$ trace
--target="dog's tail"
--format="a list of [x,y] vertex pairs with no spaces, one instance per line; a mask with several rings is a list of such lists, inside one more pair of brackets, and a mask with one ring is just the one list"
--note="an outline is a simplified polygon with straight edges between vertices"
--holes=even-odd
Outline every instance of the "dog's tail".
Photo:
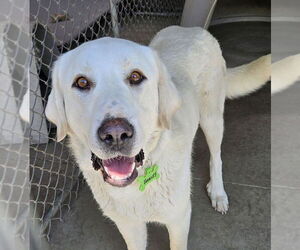
[[298,80],[300,79],[300,54],[290,56],[283,59],[272,64],[272,86],[271,84],[272,93],[276,93],[283,90],[287,88],[293,84]]
[[271,55],[269,54],[258,59],[248,64],[243,65],[238,67],[232,68],[227,69],[227,73],[226,77],[227,85],[226,98],[234,98],[246,95],[251,93],[263,86],[266,82],[270,80],[271,74]]

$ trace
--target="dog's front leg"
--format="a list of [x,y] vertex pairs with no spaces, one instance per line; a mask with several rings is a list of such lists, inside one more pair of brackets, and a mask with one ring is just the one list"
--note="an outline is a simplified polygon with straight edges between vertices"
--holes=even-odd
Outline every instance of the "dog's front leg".
[[170,243],[170,249],[173,250],[186,250],[187,248],[188,236],[190,226],[191,208],[191,203],[190,200],[185,210],[177,214],[171,221],[166,224],[169,233]]
[[130,250],[146,250],[147,240],[147,232],[146,223],[122,217],[117,217],[119,218],[113,218],[113,220],[117,226],[125,241],[127,245],[127,249]]

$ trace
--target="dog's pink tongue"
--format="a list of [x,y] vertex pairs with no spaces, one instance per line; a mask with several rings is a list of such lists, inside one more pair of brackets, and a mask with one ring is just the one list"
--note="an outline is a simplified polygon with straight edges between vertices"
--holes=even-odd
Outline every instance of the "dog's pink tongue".
[[135,158],[121,157],[118,157],[107,160],[103,160],[103,165],[108,175],[113,178],[124,179],[130,176],[132,173],[134,169],[134,166]]

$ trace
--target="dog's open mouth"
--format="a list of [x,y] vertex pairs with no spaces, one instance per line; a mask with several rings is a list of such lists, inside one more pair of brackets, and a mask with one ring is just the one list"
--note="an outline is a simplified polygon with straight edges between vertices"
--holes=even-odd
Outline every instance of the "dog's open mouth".
[[94,170],[98,170],[100,169],[103,175],[104,181],[114,186],[120,187],[124,187],[130,184],[135,180],[138,175],[137,168],[143,165],[144,153],[142,149],[138,154],[134,157],[119,156],[114,158],[103,160],[99,158],[93,153],[92,154],[91,159],[93,163]]

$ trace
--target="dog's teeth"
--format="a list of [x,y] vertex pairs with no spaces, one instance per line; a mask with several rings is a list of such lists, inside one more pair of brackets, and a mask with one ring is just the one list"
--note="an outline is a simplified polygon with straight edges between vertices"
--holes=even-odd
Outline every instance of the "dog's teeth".
[[116,176],[112,176],[111,178],[115,180],[123,180],[123,178]]
[[109,175],[108,172],[109,174],[107,167],[103,166],[106,173]]

